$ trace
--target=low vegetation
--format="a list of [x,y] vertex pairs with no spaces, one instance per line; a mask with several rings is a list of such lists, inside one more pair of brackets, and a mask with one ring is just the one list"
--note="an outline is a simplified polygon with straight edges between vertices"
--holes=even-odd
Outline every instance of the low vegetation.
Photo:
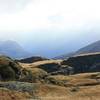
[[40,61],[32,63],[20,63],[8,57],[4,56],[0,56],[0,100],[42,100],[99,100],[100,96],[100,72],[86,73],[82,73],[74,74],[74,71],[73,66],[70,66],[65,63],[61,60],[52,60]]
[[0,100],[27,100],[31,98],[33,97],[27,92],[21,92],[13,90],[12,90],[5,88],[0,88]]
[[92,85],[96,86],[94,85],[100,85],[100,73],[99,72],[97,73],[87,73],[74,75],[66,76],[62,75],[58,75],[48,76],[46,79],[46,80],[49,84],[53,84],[67,87],[71,87],[76,86],[74,87],[85,86],[94,86]]
[[5,56],[0,56],[0,80],[14,80],[18,79],[21,75],[21,67],[17,62],[10,58]]
[[41,69],[37,68],[31,68],[25,69],[25,67],[22,71],[23,74],[22,77],[18,80],[24,82],[39,83],[43,83],[44,82],[44,78],[48,75],[47,72]]
[[72,67],[73,67],[74,71],[74,74],[80,73],[93,72],[98,72],[99,71],[100,73],[100,59],[99,61],[100,57],[100,53],[92,53],[88,54],[83,54],[72,57],[71,57],[67,60],[65,60],[60,64],[64,65],[62,64],[67,65],[68,65]]

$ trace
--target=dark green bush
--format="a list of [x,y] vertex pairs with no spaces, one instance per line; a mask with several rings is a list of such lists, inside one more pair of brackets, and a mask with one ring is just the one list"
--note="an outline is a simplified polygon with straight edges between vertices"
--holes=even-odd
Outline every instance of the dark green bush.
[[0,56],[0,80],[15,80],[20,78],[21,74],[21,66],[16,62],[12,59],[8,57],[4,56]]

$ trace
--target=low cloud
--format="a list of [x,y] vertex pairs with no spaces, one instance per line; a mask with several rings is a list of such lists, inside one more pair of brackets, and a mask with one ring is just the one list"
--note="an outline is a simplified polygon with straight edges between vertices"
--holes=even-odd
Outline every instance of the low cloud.
[[99,14],[100,5],[99,7],[100,1],[98,0],[77,0],[0,0],[0,32],[27,32],[25,31],[30,32],[34,30],[55,30],[53,29],[62,31],[76,30],[90,30],[92,29],[100,26],[100,12]]

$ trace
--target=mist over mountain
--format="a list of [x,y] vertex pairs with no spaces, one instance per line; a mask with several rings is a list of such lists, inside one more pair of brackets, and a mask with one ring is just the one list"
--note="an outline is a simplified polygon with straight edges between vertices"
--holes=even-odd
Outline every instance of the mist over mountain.
[[[44,43],[44,41],[42,44],[42,42],[38,45],[35,41],[35,43],[32,42],[28,44],[24,45],[21,46],[20,44],[22,43],[10,40],[6,40],[8,41],[0,41],[0,53],[1,55],[5,55],[9,56],[13,58],[25,58],[33,56],[41,56],[49,58],[53,58],[57,59],[61,58],[59,59],[64,59],[69,57],[75,55],[86,53],[89,53],[100,52],[100,41],[98,41],[91,43],[86,46],[86,42],[85,41],[82,45],[82,42],[81,42],[77,44],[77,41],[76,41],[73,43],[68,43],[70,44],[66,43],[66,47],[65,45],[64,47],[65,43],[63,42],[59,43],[59,45],[56,45],[56,43],[52,44],[54,43],[47,43],[49,42]],[[72,46],[69,46],[70,45]]]
[[33,55],[22,48],[24,47],[21,47],[21,45],[14,41],[9,40],[7,41],[0,41],[0,55],[4,55],[14,58],[23,58],[32,56]]
[[55,59],[68,59],[66,58],[71,57],[75,55],[85,54],[90,53],[95,53],[100,52],[100,40],[98,41],[97,41],[86,46],[82,48],[81,48],[78,50],[77,51],[65,54],[59,56],[54,58]]
[[75,51],[82,47],[86,46],[86,44],[88,44],[100,39],[100,15],[99,10],[100,8],[99,1],[83,0],[85,1],[75,0],[25,0],[0,0],[0,40],[14,40],[23,45],[23,48],[28,51],[34,53],[34,55],[39,55],[52,58],[53,57],[67,53]]
[[97,41],[82,48],[77,51],[76,54],[91,53],[98,52],[100,52],[100,40],[98,41]]

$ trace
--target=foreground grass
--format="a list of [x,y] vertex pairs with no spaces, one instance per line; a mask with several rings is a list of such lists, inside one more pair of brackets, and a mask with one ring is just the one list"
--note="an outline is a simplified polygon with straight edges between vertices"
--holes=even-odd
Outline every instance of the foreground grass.
[[[56,84],[54,83],[36,83],[20,82],[13,81],[5,82],[0,82],[0,98],[1,100],[5,100],[3,95],[11,95],[12,92],[15,96],[15,98],[19,98],[18,100],[49,100],[100,100],[100,81],[99,83],[100,74],[98,73],[86,73],[84,74],[73,75],[67,76],[56,75],[58,76],[49,76],[48,79],[52,77]],[[7,99],[8,100],[13,100],[13,98],[14,96],[10,96],[12,97],[7,97],[11,99]],[[66,85],[64,85],[63,81],[66,82]],[[59,85],[59,82],[63,82],[61,83]],[[21,97],[16,97],[17,95]],[[14,99],[15,100],[17,100],[18,99]]]
[[47,77],[46,79],[48,83],[52,83],[52,84],[68,87],[75,86],[79,87],[77,86],[90,86],[99,85],[100,83],[100,73],[98,72],[96,73],[87,73],[72,75],[68,76],[60,75],[52,75]]

